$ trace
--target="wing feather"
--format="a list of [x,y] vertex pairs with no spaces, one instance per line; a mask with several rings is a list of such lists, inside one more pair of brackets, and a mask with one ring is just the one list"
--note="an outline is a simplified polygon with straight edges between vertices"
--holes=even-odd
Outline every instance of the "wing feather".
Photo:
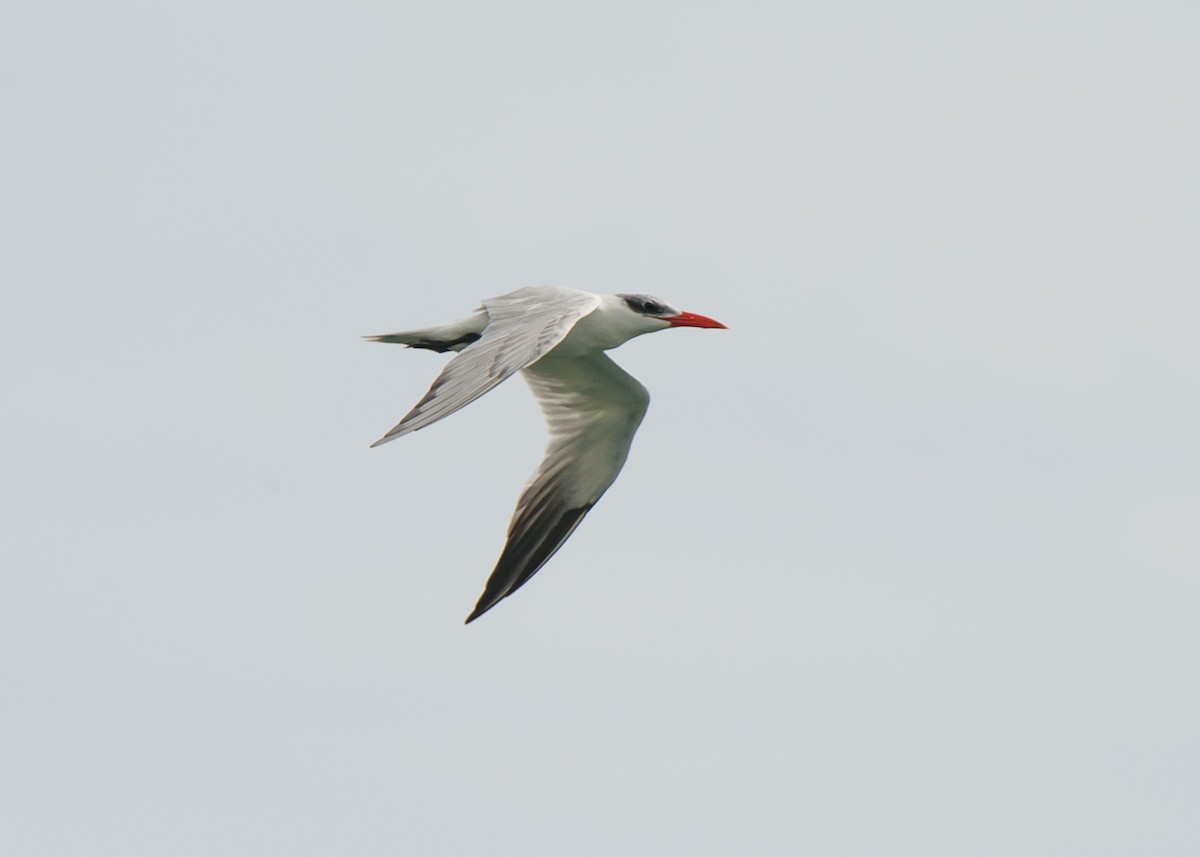
[[473,621],[523,585],[553,556],[617,477],[627,457],[632,440],[648,408],[649,395],[645,388],[601,351],[579,358],[548,356],[522,372],[544,411],[551,438],[541,463],[521,495],[509,527],[505,547],[474,610],[465,621]]
[[480,338],[462,350],[444,368],[425,395],[400,422],[371,446],[377,446],[431,425],[469,404],[518,371],[537,361],[564,339],[578,320],[592,312],[599,304],[599,298],[589,293],[557,287],[526,287],[503,296],[482,301],[489,320]]

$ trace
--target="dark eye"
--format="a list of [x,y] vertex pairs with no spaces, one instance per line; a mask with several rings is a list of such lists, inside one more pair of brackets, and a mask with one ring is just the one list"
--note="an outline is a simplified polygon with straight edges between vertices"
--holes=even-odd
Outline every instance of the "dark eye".
[[667,306],[656,300],[640,295],[620,295],[633,312],[649,316],[657,316],[669,314],[670,310]]

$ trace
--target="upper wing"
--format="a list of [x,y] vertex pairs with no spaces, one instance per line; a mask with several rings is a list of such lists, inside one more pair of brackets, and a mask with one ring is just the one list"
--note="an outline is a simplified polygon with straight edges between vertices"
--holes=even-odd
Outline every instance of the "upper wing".
[[377,446],[430,425],[467,405],[519,370],[540,359],[566,336],[577,321],[592,312],[599,304],[599,297],[588,293],[558,287],[526,287],[503,296],[482,301],[489,320],[480,338],[466,347],[448,363],[426,394],[406,416],[372,446]]
[[648,407],[649,394],[641,384],[600,351],[580,358],[550,356],[522,372],[544,411],[551,439],[541,463],[520,497],[508,531],[505,547],[478,603],[466,621],[471,622],[519,588],[553,556],[618,475],[626,459],[634,435]]

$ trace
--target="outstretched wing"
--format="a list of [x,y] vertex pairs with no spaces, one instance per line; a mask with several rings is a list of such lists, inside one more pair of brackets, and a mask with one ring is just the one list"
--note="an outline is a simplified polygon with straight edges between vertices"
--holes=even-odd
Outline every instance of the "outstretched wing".
[[471,622],[518,589],[552,557],[621,472],[634,435],[648,407],[649,394],[641,384],[600,351],[583,357],[548,357],[522,373],[537,398],[548,422],[550,441],[541,463],[520,497],[508,531],[505,547],[478,603],[466,621]]
[[540,359],[567,335],[578,320],[592,312],[599,304],[599,297],[588,293],[557,287],[526,287],[503,296],[482,301],[489,320],[480,338],[466,347],[448,363],[426,394],[400,422],[371,446],[377,446],[428,426],[469,404],[513,374]]

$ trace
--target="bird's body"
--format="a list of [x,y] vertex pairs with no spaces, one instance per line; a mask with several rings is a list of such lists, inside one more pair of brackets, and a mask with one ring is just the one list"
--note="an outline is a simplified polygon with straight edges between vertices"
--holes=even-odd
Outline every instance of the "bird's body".
[[638,335],[677,326],[724,328],[706,317],[680,311],[656,299],[640,295],[596,295],[571,289],[531,286],[487,301],[472,315],[446,325],[373,337],[375,341],[400,343],[416,348],[458,352],[416,406],[374,446],[428,426],[465,406],[520,370],[544,412],[551,437],[544,458],[520,497],[511,522],[504,550],[468,623],[522,586],[559,548],[619,474],[650,400],[645,388],[603,353]]

